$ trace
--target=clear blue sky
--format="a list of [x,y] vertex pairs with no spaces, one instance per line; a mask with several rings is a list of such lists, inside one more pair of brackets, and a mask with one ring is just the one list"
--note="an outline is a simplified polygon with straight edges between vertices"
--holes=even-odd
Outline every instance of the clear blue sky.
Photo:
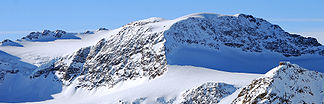
[[309,34],[316,37],[324,37],[324,0],[270,0],[222,0],[224,1],[216,0],[113,0],[34,0],[0,0],[0,41],[5,38],[16,39],[26,35],[32,31],[40,31],[44,29],[49,29],[51,30],[60,29],[68,31],[79,32],[87,30],[94,30],[100,27],[106,27],[112,29],[117,28],[132,21],[153,17],[160,17],[170,19],[193,13],[202,12],[209,12],[230,15],[240,13],[250,14],[254,16],[263,18],[275,24],[279,25],[287,31],[294,33]]

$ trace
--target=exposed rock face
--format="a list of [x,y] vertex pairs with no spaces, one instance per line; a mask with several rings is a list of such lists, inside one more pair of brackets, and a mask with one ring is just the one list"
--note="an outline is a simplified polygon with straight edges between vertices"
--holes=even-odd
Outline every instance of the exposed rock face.
[[182,95],[180,101],[181,104],[215,104],[225,97],[232,94],[236,89],[234,86],[229,84],[223,83],[207,82],[196,88],[195,88],[188,90],[183,94]]
[[291,64],[288,62],[283,62],[277,67],[273,69],[267,73],[262,77],[255,80],[249,85],[242,90],[238,96],[233,102],[233,104],[276,104],[280,103],[285,104],[320,104],[324,103],[323,96],[324,98],[324,87],[323,89],[324,83],[324,74],[317,72],[304,69],[295,64]]
[[[94,46],[83,48],[78,51],[72,55],[64,58],[62,58],[55,62],[47,68],[45,72],[55,71],[60,77],[63,81],[67,83],[75,78],[75,77],[80,76],[78,79],[79,85],[78,87],[86,87],[90,89],[100,86],[106,86],[111,87],[120,81],[131,80],[138,78],[144,77],[148,77],[152,79],[163,74],[166,70],[166,59],[164,49],[164,45],[165,40],[163,37],[162,32],[152,32],[152,27],[143,25],[150,23],[158,21],[154,21],[148,20],[146,21],[140,21],[134,22],[124,26],[120,32],[114,36],[108,39],[103,39]],[[41,75],[36,73],[34,76],[37,77]],[[42,69],[38,71],[44,73]]]
[[193,46],[200,46],[207,47],[218,50],[220,45],[224,45],[230,47],[240,48],[244,51],[249,52],[263,52],[267,50],[270,51],[280,53],[287,57],[292,56],[299,56],[303,54],[319,54],[323,48],[320,43],[319,44],[315,38],[308,37],[308,38],[300,36],[301,35],[290,34],[281,29],[278,25],[274,25],[262,19],[254,17],[250,15],[241,14],[234,16],[228,16],[212,14],[201,14],[192,16],[180,21],[173,24],[171,28],[165,32],[165,36],[167,41],[167,49],[169,50],[180,45],[184,45],[189,44]]

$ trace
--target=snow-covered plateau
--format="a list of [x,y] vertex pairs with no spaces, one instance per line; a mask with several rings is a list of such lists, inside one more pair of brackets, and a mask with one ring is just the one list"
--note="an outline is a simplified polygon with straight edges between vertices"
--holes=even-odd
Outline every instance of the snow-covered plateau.
[[311,37],[306,37],[286,32],[277,25],[272,24],[263,19],[244,14],[224,15],[209,13],[196,13],[170,20],[155,17],[143,20],[135,21],[116,29],[101,28],[95,31],[88,31],[81,33],[70,33],[62,30],[35,32],[15,41],[5,40],[0,43],[0,103],[32,103],[65,104],[69,103],[80,104],[198,104],[212,104],[216,103],[225,104],[265,104],[274,103],[293,104],[297,103],[318,104],[324,103],[324,82],[323,78],[324,66],[324,46]]

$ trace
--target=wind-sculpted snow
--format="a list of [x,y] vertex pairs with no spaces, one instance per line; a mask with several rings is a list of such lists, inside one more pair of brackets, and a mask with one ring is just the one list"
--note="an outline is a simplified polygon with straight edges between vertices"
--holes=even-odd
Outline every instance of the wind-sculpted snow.
[[320,104],[324,103],[323,96],[324,98],[324,74],[315,71],[311,71],[302,68],[295,64],[291,64],[288,62],[282,62],[279,66],[273,69],[267,73],[262,77],[255,80],[249,85],[242,90],[238,96],[233,102],[233,104],[276,104],[280,103],[285,104]]
[[170,29],[165,32],[165,36],[167,41],[167,46],[166,47],[169,52],[174,48],[178,46],[185,45],[190,45],[196,47],[206,47],[218,50],[221,44],[225,46],[239,48],[246,52],[262,52],[266,50],[282,54],[287,57],[292,56],[299,56],[303,54],[318,54],[323,55],[323,49],[320,43],[319,44],[315,38],[308,37],[308,38],[300,36],[301,35],[290,34],[281,29],[278,25],[274,25],[262,19],[254,17],[250,15],[240,14],[233,16],[228,16],[213,14],[199,14],[187,17],[187,19],[181,20],[173,24]]
[[[125,25],[119,33],[112,37],[108,39],[103,39],[94,46],[83,48],[71,56],[66,57],[60,59],[53,64],[54,68],[44,68],[50,71],[56,71],[57,75],[61,77],[62,81],[67,83],[72,82],[74,78],[78,77],[78,87],[85,87],[91,89],[95,87],[101,86],[105,86],[112,87],[119,82],[127,80],[133,80],[137,78],[148,77],[152,79],[163,74],[166,69],[166,60],[164,52],[164,40],[162,32],[152,32],[152,27],[143,25],[154,22],[157,22],[154,18],[153,21],[139,21],[135,22]],[[34,76],[36,77],[47,71],[40,70]]]
[[199,86],[199,87],[188,90],[183,94],[182,95],[180,101],[181,104],[214,104],[219,103],[220,100],[227,96],[232,94],[236,89],[234,86],[229,84],[223,83],[208,82]]

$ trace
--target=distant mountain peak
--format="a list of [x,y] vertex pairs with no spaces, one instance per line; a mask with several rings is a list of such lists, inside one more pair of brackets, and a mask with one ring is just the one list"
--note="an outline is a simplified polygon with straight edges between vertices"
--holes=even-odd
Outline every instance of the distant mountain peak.
[[1,43],[0,41],[0,46],[13,46],[22,47],[24,46],[20,44],[9,39],[7,39],[3,40]]
[[107,31],[109,30],[109,29],[102,27],[97,30],[98,31],[104,31],[102,30]]
[[51,31],[49,30],[44,30],[41,32],[32,32],[28,35],[22,38],[22,40],[33,41],[53,41],[57,39],[80,39],[79,37],[75,36],[77,34],[73,33],[67,33],[66,31],[60,30]]

